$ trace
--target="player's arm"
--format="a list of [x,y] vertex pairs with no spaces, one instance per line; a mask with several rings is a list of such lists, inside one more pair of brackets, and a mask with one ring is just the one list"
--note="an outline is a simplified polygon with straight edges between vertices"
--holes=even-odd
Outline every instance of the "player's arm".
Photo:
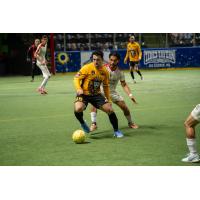
[[36,59],[43,64],[45,64],[45,60],[39,55],[41,47],[41,43],[39,46],[38,44],[37,51],[36,49],[34,56],[36,57],[34,58],[38,58]]
[[103,88],[106,99],[107,97],[108,102],[111,102],[110,94],[109,83],[109,74],[107,71],[106,76],[106,77],[103,82]]
[[30,46],[27,51],[27,62],[30,62],[31,60],[31,54],[33,50],[32,46]]
[[81,83],[83,79],[87,76],[87,69],[84,67],[82,67],[79,71],[79,73],[78,71],[74,78],[74,83],[75,89],[77,93],[77,95],[79,95],[83,94],[83,90],[81,86]]
[[142,53],[140,45],[138,43],[138,49],[139,61],[142,59]]
[[[48,51],[47,51],[45,55],[45,60],[46,64],[49,62]],[[47,44],[46,43],[46,45],[47,45]]]
[[127,49],[126,54],[124,60],[125,65],[126,64],[129,56],[128,50],[128,46],[127,44]]
[[125,92],[130,98],[134,103],[137,103],[133,95],[132,94],[130,89],[127,83],[126,83],[124,74],[123,72],[120,79],[121,85],[122,87]]

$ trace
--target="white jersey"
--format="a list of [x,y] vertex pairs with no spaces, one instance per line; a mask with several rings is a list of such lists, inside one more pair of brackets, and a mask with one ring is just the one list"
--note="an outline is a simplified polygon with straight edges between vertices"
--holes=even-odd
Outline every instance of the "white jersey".
[[47,43],[44,47],[42,44],[43,43],[39,44],[37,49],[36,52],[36,54],[39,56],[35,59],[37,60],[37,64],[36,62],[37,65],[41,70],[44,78],[48,79],[51,75],[46,64],[41,63],[46,60],[45,55],[46,55],[47,45]]
[[116,88],[119,81],[125,81],[125,77],[123,71],[122,71],[118,68],[114,71],[110,71],[112,70],[108,67],[110,66],[106,66],[107,70],[109,71],[110,79],[109,78],[110,82],[110,93],[114,93],[116,92]]
[[41,61],[45,60],[45,58],[47,47],[47,43],[44,47],[42,44],[39,44],[37,49],[36,52],[38,52],[39,60],[37,57],[37,63],[40,64],[41,64],[40,59],[43,60]]

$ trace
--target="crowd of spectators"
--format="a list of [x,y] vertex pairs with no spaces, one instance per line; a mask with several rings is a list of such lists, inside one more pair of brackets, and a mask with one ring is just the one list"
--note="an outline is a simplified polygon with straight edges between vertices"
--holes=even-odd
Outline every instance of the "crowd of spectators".
[[[68,33],[66,34],[56,34],[54,35],[55,43],[55,47],[56,51],[64,50],[64,47],[67,51],[86,50],[102,50],[106,51],[107,50],[118,49],[122,49],[126,48],[129,36],[133,34],[129,33],[115,33],[117,34],[111,33],[90,33],[92,34],[84,33]],[[139,34],[134,34],[136,38],[137,42],[139,39]],[[142,41],[142,45],[145,45],[144,41]],[[65,41],[65,48],[64,45],[64,39]]]
[[196,40],[195,35],[197,34],[189,33],[170,33],[169,36],[169,40],[170,38],[169,42],[171,43],[169,43],[171,47],[174,46],[180,47],[195,46],[196,42]]

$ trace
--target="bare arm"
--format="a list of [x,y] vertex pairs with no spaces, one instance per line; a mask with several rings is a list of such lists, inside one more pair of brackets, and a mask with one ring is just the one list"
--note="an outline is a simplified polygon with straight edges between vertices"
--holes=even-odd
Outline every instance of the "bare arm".
[[142,53],[140,45],[138,43],[138,48],[139,60],[140,61],[142,57]]
[[125,81],[121,81],[121,85],[123,88],[123,89],[125,92],[130,98],[133,102],[137,104],[137,103],[134,97],[131,92],[130,88],[129,87]]
[[108,102],[111,102],[110,92],[109,83],[109,74],[107,71],[106,76],[106,77],[103,82],[103,88],[106,99],[107,97]]
[[125,59],[124,57],[124,62],[126,65],[128,58],[128,46],[127,44],[127,49]]
[[88,72],[86,67],[83,66],[77,73],[74,78],[74,84],[77,95],[81,95],[83,94],[83,90],[81,84],[82,80],[86,77]]

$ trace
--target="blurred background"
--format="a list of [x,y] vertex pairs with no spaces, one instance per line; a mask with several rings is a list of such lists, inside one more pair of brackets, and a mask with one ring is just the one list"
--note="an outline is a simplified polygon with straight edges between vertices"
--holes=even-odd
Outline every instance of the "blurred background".
[[[198,60],[200,40],[200,33],[53,33],[55,34],[45,33],[49,38],[48,50],[49,66],[53,73],[77,71],[83,63],[89,59],[92,50],[103,50],[107,59],[108,55],[106,52],[114,51],[119,51],[122,59],[125,53],[127,43],[130,35],[134,35],[138,43],[140,44],[143,51],[143,59],[140,64],[142,69],[150,68],[177,67],[199,67],[200,65]],[[44,33],[0,33],[0,76],[11,75],[30,75],[30,65],[26,62],[27,52],[28,48],[33,44],[35,38],[40,38]],[[146,54],[143,50],[148,50],[157,49],[157,56],[154,60],[147,63],[144,55],[151,56],[148,51]],[[175,56],[175,60],[170,65],[170,60],[167,56],[167,54],[171,54],[171,56]],[[166,61],[163,60],[163,55],[159,66],[158,60],[161,60],[160,54],[165,54]],[[128,65],[125,65],[121,62],[122,69],[128,69]],[[168,50],[175,50],[174,53]],[[195,63],[190,62],[195,60]]]

